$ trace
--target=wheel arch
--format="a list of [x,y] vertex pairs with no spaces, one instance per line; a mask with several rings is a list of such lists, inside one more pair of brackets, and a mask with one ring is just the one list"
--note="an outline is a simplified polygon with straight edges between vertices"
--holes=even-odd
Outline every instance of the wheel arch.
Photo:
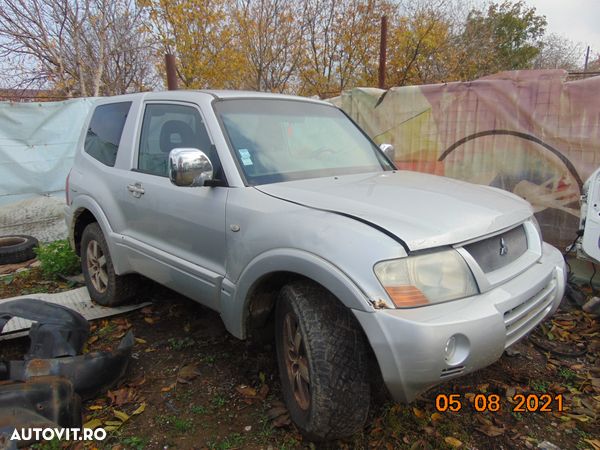
[[367,296],[347,275],[330,262],[314,254],[295,249],[279,249],[263,253],[258,256],[244,269],[235,287],[232,301],[222,301],[221,314],[226,327],[234,336],[244,339],[248,336],[248,330],[260,328],[268,319],[276,302],[279,291],[286,284],[293,280],[302,279],[315,283],[332,293],[346,307],[369,312],[374,310]]
[[83,233],[84,229],[90,224],[98,221],[94,215],[91,211],[83,207],[76,209],[73,215],[72,229],[70,235],[70,240],[72,248],[73,248],[78,256],[81,256],[81,240]]
[[88,224],[97,222],[101,230],[104,235],[113,261],[113,265],[117,274],[129,273],[128,260],[121,248],[115,244],[116,239],[120,236],[114,233],[106,216],[95,200],[87,196],[79,196],[71,207],[73,211],[72,218],[70,222],[69,238],[72,248],[76,251],[77,255],[81,256],[81,251],[80,244],[83,231]]

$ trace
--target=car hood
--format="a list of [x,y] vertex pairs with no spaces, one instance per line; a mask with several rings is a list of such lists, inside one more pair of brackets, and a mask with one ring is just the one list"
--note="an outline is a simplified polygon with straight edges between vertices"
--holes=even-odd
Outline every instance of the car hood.
[[344,215],[376,227],[403,242],[410,251],[418,250],[463,242],[510,227],[525,220],[532,215],[531,205],[513,194],[492,187],[472,184],[448,178],[407,171],[395,171],[375,174],[352,175],[285,182],[256,186],[258,190],[271,196],[308,207]]

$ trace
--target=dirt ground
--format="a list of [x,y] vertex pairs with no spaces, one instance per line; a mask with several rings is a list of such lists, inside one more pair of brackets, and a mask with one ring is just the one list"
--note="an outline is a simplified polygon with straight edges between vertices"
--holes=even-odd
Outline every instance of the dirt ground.
[[[119,317],[93,322],[88,350],[108,349],[115,346],[128,329],[137,336],[133,357],[126,378],[112,390],[84,404],[84,422],[110,429],[107,440],[84,446],[111,449],[202,449],[286,449],[297,448],[428,449],[432,448],[499,449],[529,448],[600,449],[600,323],[565,299],[560,310],[552,319],[536,329],[532,336],[517,344],[494,365],[470,375],[449,381],[431,390],[410,405],[399,405],[384,397],[373,400],[368,421],[362,432],[348,439],[323,446],[305,441],[288,418],[281,397],[273,347],[235,339],[227,333],[217,314],[153,283],[139,300],[153,299],[152,306]],[[8,297],[23,288],[35,291],[40,280],[28,283],[26,276],[8,283],[0,282],[0,298]],[[0,357],[5,358],[25,350],[27,338],[0,343]],[[451,394],[462,406],[459,412],[439,411],[435,405],[444,409],[444,399]],[[81,448],[82,444],[51,442],[35,446],[39,448]],[[520,393],[529,403],[530,412],[520,401]],[[564,411],[558,412],[560,394]],[[548,411],[539,411],[546,402]],[[65,286],[49,285],[57,290]]]

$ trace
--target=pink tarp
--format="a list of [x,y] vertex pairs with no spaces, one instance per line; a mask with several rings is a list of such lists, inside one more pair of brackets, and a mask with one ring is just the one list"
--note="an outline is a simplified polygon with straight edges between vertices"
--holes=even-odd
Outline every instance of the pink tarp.
[[344,93],[337,103],[379,143],[387,142],[395,145],[397,166],[401,168],[438,174],[506,189],[530,201],[541,224],[545,240],[562,247],[573,241],[579,220],[579,198],[583,182],[600,164],[600,76],[567,83],[564,70],[505,72],[471,82],[464,82],[395,88],[386,91],[360,88]]

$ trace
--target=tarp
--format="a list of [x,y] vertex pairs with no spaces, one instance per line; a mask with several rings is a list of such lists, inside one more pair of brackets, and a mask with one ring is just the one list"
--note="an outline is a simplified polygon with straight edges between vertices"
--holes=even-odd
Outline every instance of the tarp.
[[574,240],[579,221],[579,200],[582,184],[600,164],[600,76],[567,83],[564,70],[546,71],[518,71],[501,73],[474,81],[394,88],[385,91],[371,88],[356,88],[331,101],[344,109],[377,143],[392,143],[396,150],[396,163],[399,168],[421,171],[503,188],[532,202],[541,226],[545,240],[563,248]]
[[[396,163],[401,168],[432,173],[499,187],[524,197],[533,204],[546,240],[560,247],[572,242],[578,227],[579,205],[582,184],[600,163],[600,76],[567,83],[564,70],[506,72],[474,81],[394,88],[385,91],[371,88],[357,88],[334,100],[378,143],[392,143],[396,149]],[[84,120],[95,99],[78,99],[62,102],[34,103],[0,103],[0,206],[22,199],[63,190]]]
[[0,102],[0,206],[35,196],[64,190],[65,179],[72,164],[78,139],[86,116],[94,100],[85,98],[58,102],[24,103]]

